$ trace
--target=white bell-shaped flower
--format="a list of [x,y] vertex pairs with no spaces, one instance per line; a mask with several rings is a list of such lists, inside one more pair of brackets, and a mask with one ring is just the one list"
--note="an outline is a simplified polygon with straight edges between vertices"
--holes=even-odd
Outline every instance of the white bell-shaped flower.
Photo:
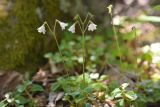
[[89,26],[88,27],[88,31],[93,31],[97,29],[96,27],[98,26],[92,22],[91,22]]
[[75,23],[67,30],[73,33],[75,33]]
[[6,92],[5,97],[7,100],[10,96],[10,94],[8,93],[7,94]]
[[14,98],[11,98],[11,93],[6,93],[5,96],[6,100],[8,103],[12,103],[14,100]]
[[46,32],[45,28],[45,24],[44,24],[37,29],[39,33],[41,33],[45,34]]
[[65,22],[58,21],[62,30],[64,30],[68,25],[68,23],[63,23]]
[[91,73],[90,76],[91,79],[98,79],[99,77],[99,73]]
[[83,63],[83,57],[80,57],[77,59],[79,63]]

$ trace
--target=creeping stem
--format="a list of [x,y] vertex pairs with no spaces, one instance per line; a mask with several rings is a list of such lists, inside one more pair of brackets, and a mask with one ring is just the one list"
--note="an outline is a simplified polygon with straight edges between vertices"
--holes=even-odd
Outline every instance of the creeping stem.
[[53,36],[56,42],[56,44],[58,48],[59,53],[62,59],[63,63],[65,67],[65,71],[66,71],[67,75],[69,75],[68,71],[66,69],[65,62],[63,58],[62,52],[61,52],[58,41],[56,35],[55,30],[56,32],[56,27],[58,20],[55,21],[53,32],[47,22],[44,22],[44,24],[46,24],[49,30]]

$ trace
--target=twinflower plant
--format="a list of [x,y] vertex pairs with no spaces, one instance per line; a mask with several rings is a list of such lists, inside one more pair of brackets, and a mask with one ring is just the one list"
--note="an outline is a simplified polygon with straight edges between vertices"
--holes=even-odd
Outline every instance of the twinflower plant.
[[108,12],[110,16],[113,30],[115,38],[116,43],[118,50],[120,61],[122,67],[122,56],[120,47],[117,34],[116,29],[113,23],[113,14],[112,16],[113,5],[110,5],[107,7],[108,11]]
[[[62,59],[64,66],[66,68],[65,65],[65,61],[64,61],[62,53],[60,49],[58,41],[56,35],[56,30],[57,22],[59,24],[62,30],[65,30],[68,25],[68,23],[65,23],[60,21],[56,19],[55,22],[53,31],[47,22],[45,21],[42,26],[41,26],[37,29],[39,33],[45,34],[46,32],[46,26],[48,28],[50,32],[53,36],[55,40],[56,44],[58,48],[59,53]],[[65,69],[65,70],[67,72],[67,76],[69,74],[67,70]]]
[[74,19],[75,21],[75,23],[67,30],[73,33],[77,32],[75,30],[75,26],[78,25],[81,31],[82,37],[82,42],[83,56],[83,80],[85,84],[85,60],[86,56],[85,53],[86,55],[85,49],[86,45],[85,47],[85,34],[88,29],[88,31],[92,31],[96,30],[97,26],[97,25],[92,22],[91,20],[93,16],[91,15],[93,14],[88,13],[85,19],[86,20],[82,20],[82,18],[78,15],[76,15]]

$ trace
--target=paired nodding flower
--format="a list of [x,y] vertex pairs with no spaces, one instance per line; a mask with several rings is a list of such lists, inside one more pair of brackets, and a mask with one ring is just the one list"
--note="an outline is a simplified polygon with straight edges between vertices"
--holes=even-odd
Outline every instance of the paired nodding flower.
[[[88,13],[84,21],[82,23],[82,21],[79,15],[77,16],[76,17],[76,22],[72,25],[69,27],[68,31],[73,32],[71,33],[75,33],[75,27],[78,22],[78,24],[81,30],[83,39],[82,40],[83,57],[80,57],[78,60],[79,63],[83,63],[83,75],[84,85],[85,83],[85,74],[84,76],[85,70],[85,33],[88,28],[88,31],[93,31],[97,29],[97,25],[95,24],[91,21],[90,22],[91,17],[88,16],[93,16],[89,14]],[[46,32],[45,25],[47,26],[50,31],[53,35],[55,39],[57,46],[59,50],[59,52],[62,58],[63,58],[63,56],[59,47],[58,41],[57,40],[55,32],[56,31],[55,27],[56,28],[57,21],[58,22],[62,30],[66,30],[65,29],[68,25],[68,23],[65,23],[58,20],[56,20],[55,23],[54,27],[54,31],[53,32],[47,22],[44,22],[42,26],[41,26],[37,29],[39,33],[41,33],[45,34]],[[94,79],[99,77],[100,76],[96,74],[92,74],[91,77],[94,78]],[[65,61],[63,60],[64,65],[65,65]],[[69,73],[66,70],[67,74]]]
[[12,103],[14,100],[15,99],[11,97],[11,93],[9,92],[10,93],[6,93],[5,96],[6,100],[8,103]]
[[[45,24],[47,23],[44,22],[42,26],[41,26],[37,29],[39,33],[41,33],[45,34],[46,33]],[[61,29],[64,30],[68,25],[68,23],[60,22],[62,21],[57,21],[60,25]]]
[[[90,21],[89,23],[90,23],[88,27],[88,31],[93,31],[97,29],[97,27],[96,29],[97,25]],[[44,24],[37,29],[39,33],[45,34],[46,33],[45,24],[47,23],[42,23]],[[68,25],[68,23],[65,23],[58,20],[57,22],[59,23],[62,30],[66,30],[65,29]],[[71,27],[67,30],[73,33],[75,33],[75,27],[76,23],[75,23],[71,26],[69,26]]]
[[[97,29],[97,25],[90,21],[89,23],[90,23],[88,27],[88,31],[93,31]],[[75,27],[76,23],[75,23],[67,30],[73,33],[75,33]]]

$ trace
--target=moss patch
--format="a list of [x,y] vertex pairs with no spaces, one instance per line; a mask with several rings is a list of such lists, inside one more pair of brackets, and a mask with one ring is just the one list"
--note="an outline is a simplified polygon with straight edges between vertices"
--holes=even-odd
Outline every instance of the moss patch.
[[[25,66],[26,68],[32,64],[34,69],[34,65],[37,65],[37,63],[42,62],[43,56],[43,54],[49,50],[53,50],[53,47],[48,47],[50,42],[50,37],[44,36],[38,33],[36,29],[41,25],[44,20],[43,19],[45,19],[50,22],[54,23],[53,22],[56,17],[56,16],[60,16],[60,13],[57,6],[58,2],[57,0],[29,0],[14,0],[12,7],[13,8],[8,11],[8,15],[4,17],[0,17],[0,28],[1,26],[0,33],[0,69],[9,70],[14,69],[18,69]],[[37,9],[41,7],[42,13],[42,19],[38,16]],[[27,68],[30,69],[32,68]]]

